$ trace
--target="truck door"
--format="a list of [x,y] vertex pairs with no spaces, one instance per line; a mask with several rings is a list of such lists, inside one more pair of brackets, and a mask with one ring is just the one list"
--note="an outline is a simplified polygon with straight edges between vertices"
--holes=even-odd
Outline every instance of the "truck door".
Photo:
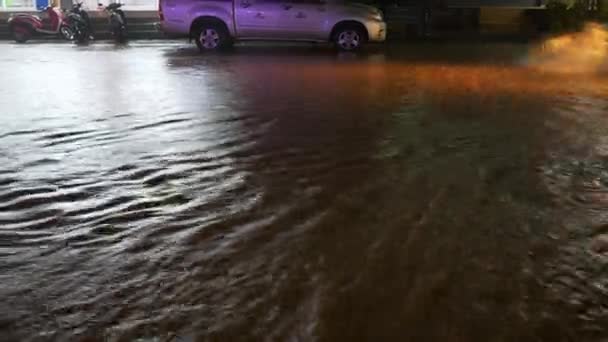
[[313,40],[324,40],[328,39],[329,34],[326,29],[327,5],[325,0],[290,0],[282,3],[281,10],[279,17],[279,26],[286,37],[290,39]]
[[235,15],[237,35],[240,38],[264,38],[273,39],[276,31],[278,22],[278,15],[280,8],[281,0],[234,0]]

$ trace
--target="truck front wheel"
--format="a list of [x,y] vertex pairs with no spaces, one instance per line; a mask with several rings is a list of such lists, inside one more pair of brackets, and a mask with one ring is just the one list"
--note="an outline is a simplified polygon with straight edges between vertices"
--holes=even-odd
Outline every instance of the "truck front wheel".
[[213,23],[203,23],[195,32],[194,37],[196,41],[197,46],[201,52],[216,51],[230,46],[231,41],[230,36],[228,32],[224,26],[219,24]]
[[334,31],[333,37],[333,41],[337,48],[342,51],[356,51],[360,49],[367,41],[367,37],[366,33],[361,25],[351,24],[347,24],[341,25]]

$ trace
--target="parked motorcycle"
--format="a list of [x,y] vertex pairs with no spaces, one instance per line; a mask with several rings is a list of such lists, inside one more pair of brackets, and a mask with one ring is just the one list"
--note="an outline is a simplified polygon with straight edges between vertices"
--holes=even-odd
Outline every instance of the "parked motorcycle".
[[36,15],[23,13],[12,15],[8,20],[8,28],[14,40],[19,43],[24,43],[29,40],[34,36],[39,35],[56,35],[69,40],[73,39],[74,33],[71,27],[65,22],[63,14],[60,10],[49,6],[40,11],[48,17],[43,19]]
[[[105,6],[104,11],[108,14],[109,18],[109,28],[112,35],[116,41],[121,43],[125,42],[127,38],[127,34],[126,17],[123,11],[121,10],[122,4],[118,3],[113,3]],[[97,4],[101,7],[104,6],[101,4]]]
[[92,27],[88,13],[82,9],[82,2],[78,3],[75,3],[70,11],[68,12],[65,20],[72,30],[73,34],[73,40],[74,40],[80,43],[84,43],[91,38]]

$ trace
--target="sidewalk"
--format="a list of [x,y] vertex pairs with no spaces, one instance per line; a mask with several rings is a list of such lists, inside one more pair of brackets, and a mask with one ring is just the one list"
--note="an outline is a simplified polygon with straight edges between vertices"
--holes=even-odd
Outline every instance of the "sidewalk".
[[[503,11],[499,14],[494,14],[491,10],[480,15],[481,23],[476,27],[433,29],[428,38],[432,40],[480,40],[492,39],[520,40],[533,39],[536,35],[524,27],[519,19],[520,13],[516,11]],[[157,31],[154,25],[158,22],[157,11],[125,11],[128,25],[128,34],[130,39],[161,39],[165,38],[162,32]],[[411,40],[414,34],[410,31],[415,28],[417,18],[412,12],[412,8],[386,10],[386,19],[388,26],[388,40],[394,42],[401,42]],[[107,17],[103,11],[88,11],[91,18],[95,38],[101,40],[111,38],[108,29]],[[6,22],[11,14],[6,12],[0,12],[0,40],[11,39]],[[40,36],[35,39],[58,39],[54,36]]]
[[[156,39],[163,38],[163,34],[155,29],[154,25],[158,20],[157,11],[125,11],[127,19],[129,37],[133,39]],[[92,24],[96,39],[106,39],[111,38],[108,28],[108,20],[103,11],[88,11]],[[5,12],[0,12],[0,40],[11,39],[10,35],[8,31],[7,21],[11,13]],[[52,39],[56,37],[50,36],[46,37]],[[37,13],[35,12],[25,12],[28,13]]]

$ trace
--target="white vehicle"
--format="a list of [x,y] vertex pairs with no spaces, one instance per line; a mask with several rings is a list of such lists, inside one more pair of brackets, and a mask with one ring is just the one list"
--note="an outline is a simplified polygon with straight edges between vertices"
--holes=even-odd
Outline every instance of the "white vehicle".
[[342,0],[159,0],[160,29],[169,35],[178,36],[187,36],[195,40],[200,51],[216,50],[230,45],[236,40],[272,40],[332,42],[341,50],[352,51],[359,49],[367,42],[383,42],[386,37],[386,26],[381,11],[371,6],[346,2]]

